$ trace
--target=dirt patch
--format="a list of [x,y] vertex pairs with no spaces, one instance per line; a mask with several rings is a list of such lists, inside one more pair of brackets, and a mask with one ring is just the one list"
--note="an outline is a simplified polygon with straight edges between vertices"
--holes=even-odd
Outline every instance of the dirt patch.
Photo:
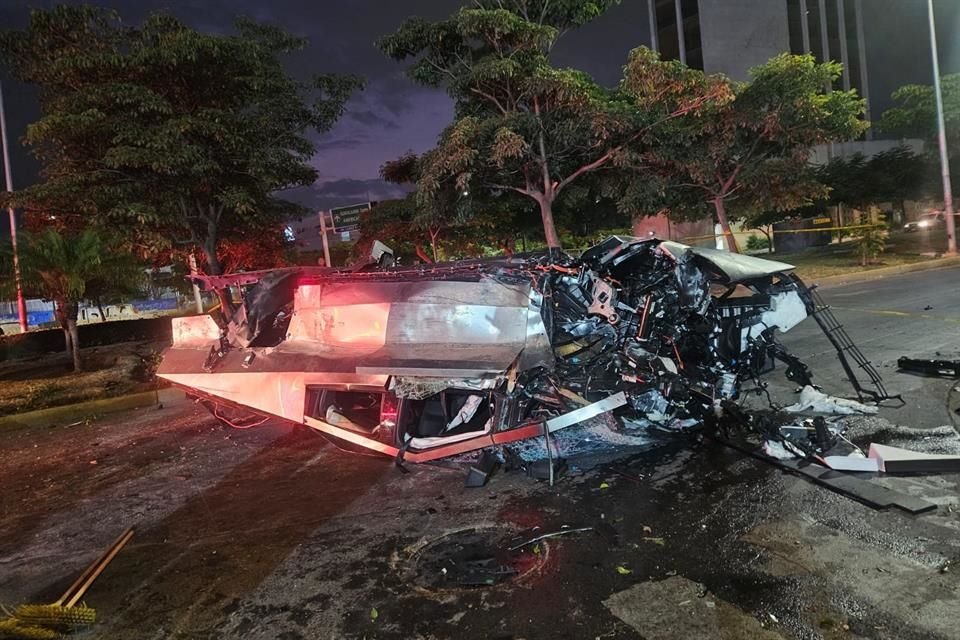
[[0,368],[0,417],[36,410],[66,405],[89,400],[106,398],[155,389],[156,383],[155,370],[164,342],[131,342],[113,345],[87,348],[80,351],[85,371],[74,374],[69,357],[65,354],[51,354],[42,357],[4,362]]

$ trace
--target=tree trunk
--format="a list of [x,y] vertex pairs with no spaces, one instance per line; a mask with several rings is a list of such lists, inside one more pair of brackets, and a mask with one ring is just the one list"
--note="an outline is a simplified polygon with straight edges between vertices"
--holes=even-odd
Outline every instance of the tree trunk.
[[75,372],[79,372],[82,370],[79,351],[78,325],[75,318],[67,320],[68,330],[71,336],[71,344],[72,358]]
[[439,262],[437,240],[439,236],[440,231],[439,227],[435,229],[428,229],[428,233],[429,233],[432,252],[434,263]]
[[[540,104],[538,98],[534,95],[533,104],[538,130],[538,139],[539,159],[542,171],[543,191],[534,196],[540,207],[541,217],[544,229],[544,233],[549,253],[552,257],[554,251],[562,248],[553,217],[552,204],[556,196],[555,185],[550,174],[550,166],[547,155],[543,124],[541,120]],[[529,193],[530,189],[529,178],[527,188]]]
[[[215,238],[208,238],[200,245],[207,261],[207,275],[223,275],[223,269],[216,252],[216,239]],[[234,310],[229,288],[215,288],[215,292],[219,300],[222,314],[227,321],[231,319]]]
[[434,262],[430,258],[425,252],[420,244],[416,242],[415,248],[416,255],[424,262],[428,264],[432,264]]
[[769,231],[765,229],[760,229],[766,237],[768,242],[768,246],[767,253],[771,255],[774,251],[774,232],[771,230]]
[[54,315],[64,334],[65,346],[65,351],[68,355],[72,353],[72,347],[71,343],[72,339],[72,335],[69,331],[65,311],[67,303],[61,299],[54,299]]
[[65,351],[68,355],[72,355],[73,351],[72,344],[72,335],[70,331],[66,321],[62,325],[62,330],[64,334],[65,346]]
[[538,199],[545,238],[548,249],[551,253],[562,248],[559,236],[556,229],[552,209],[552,199],[546,196],[542,196]]
[[716,215],[726,242],[729,251],[733,253],[739,253],[739,249],[737,245],[735,237],[732,232],[730,226],[726,213],[724,203],[722,198],[718,197],[711,200],[715,208]]
[[55,302],[55,313],[64,333],[66,348],[67,353],[71,355],[73,362],[75,372],[82,371],[79,353],[79,341],[77,323],[79,305],[74,302],[62,299]]

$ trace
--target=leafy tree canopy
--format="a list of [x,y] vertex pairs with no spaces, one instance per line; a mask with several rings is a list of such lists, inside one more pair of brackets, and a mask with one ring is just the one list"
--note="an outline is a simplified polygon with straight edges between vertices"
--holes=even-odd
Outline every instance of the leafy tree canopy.
[[231,34],[209,34],[190,29],[168,14],[154,14],[138,27],[125,26],[115,14],[88,7],[62,7],[33,11],[28,28],[0,33],[0,54],[20,78],[39,87],[43,117],[29,127],[25,140],[42,163],[43,183],[16,193],[12,203],[29,209],[76,216],[164,243],[190,242],[204,251],[210,272],[220,273],[219,241],[246,230],[270,228],[297,207],[274,196],[279,190],[312,183],[317,173],[308,163],[315,150],[307,133],[328,130],[341,114],[347,99],[361,84],[356,77],[321,74],[305,82],[291,77],[282,66],[282,56],[302,48],[306,41],[269,26],[240,19]]
[[[659,146],[651,160],[661,166],[680,188],[691,189],[714,207],[716,218],[723,228],[731,251],[737,250],[728,221],[756,211],[790,209],[823,195],[823,188],[806,166],[812,147],[818,144],[855,138],[869,126],[862,119],[865,102],[852,91],[827,90],[840,75],[841,65],[831,62],[818,64],[813,57],[783,54],[752,70],[750,83],[731,83],[735,99],[722,105],[712,116],[702,121],[702,129],[692,142]],[[728,212],[727,203],[733,203],[733,211]]]
[[[134,295],[145,287],[145,269],[117,236],[89,229],[73,234],[64,234],[52,227],[40,233],[23,233],[18,244],[18,252],[25,295],[40,297],[54,303],[56,316],[64,331],[67,346],[73,357],[75,370],[81,370],[77,326],[79,303],[84,300],[95,300],[117,295]],[[13,288],[12,250],[9,245],[0,248],[0,272],[3,276],[3,288]]]
[[411,60],[409,75],[422,84],[445,87],[456,103],[456,120],[440,136],[438,146],[421,157],[417,201],[424,206],[445,191],[475,194],[519,194],[537,204],[548,247],[561,246],[552,208],[563,191],[588,174],[640,162],[636,149],[642,141],[652,142],[659,125],[728,97],[723,84],[677,63],[660,61],[654,53],[642,48],[631,53],[620,88],[612,90],[600,86],[583,72],[551,66],[549,52],[561,34],[602,14],[613,2],[567,2],[500,0],[462,9],[448,19],[431,23],[418,18],[409,19],[393,34],[380,41],[381,50],[396,60]]
[[[883,113],[879,125],[882,131],[906,137],[919,137],[928,141],[936,140],[937,133],[937,119],[934,89],[932,85],[921,85],[911,84],[899,88],[891,95],[896,105]],[[943,100],[945,124],[949,148],[955,153],[960,142],[960,73],[941,76],[941,89]]]
[[748,223],[757,227],[782,221],[790,217],[814,215],[823,211],[825,207],[838,205],[862,209],[879,202],[898,202],[902,204],[904,200],[922,199],[935,192],[939,186],[938,177],[929,160],[925,155],[915,153],[907,147],[901,146],[876,154],[868,159],[863,154],[857,153],[844,157],[835,157],[825,164],[811,169],[811,176],[803,181],[811,179],[821,186],[819,194],[798,208],[778,209],[761,209],[747,216]]
[[[530,201],[511,193],[500,194],[492,198],[489,194],[455,190],[449,183],[424,203],[415,190],[404,198],[381,203],[361,217],[361,241],[357,249],[362,252],[375,239],[392,242],[397,250],[411,249],[422,261],[435,261],[460,256],[478,257],[492,252],[513,251],[516,236],[530,235],[535,229],[536,220],[531,211]],[[421,176],[422,159],[414,154],[408,153],[381,166],[381,176],[384,180],[398,184],[415,185]]]

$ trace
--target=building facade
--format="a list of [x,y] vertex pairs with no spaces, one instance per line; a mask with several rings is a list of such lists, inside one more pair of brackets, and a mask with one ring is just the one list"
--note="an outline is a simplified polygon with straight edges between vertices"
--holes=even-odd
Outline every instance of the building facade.
[[722,73],[736,80],[748,80],[750,69],[783,52],[799,54],[810,53],[820,62],[832,60],[842,63],[843,73],[836,88],[855,89],[867,100],[866,119],[870,119],[869,85],[864,41],[862,0],[647,0],[651,37],[650,46],[667,59],[676,59],[708,73]]
[[[649,45],[665,59],[675,59],[707,73],[721,73],[735,80],[749,80],[749,71],[781,53],[810,54],[819,62],[832,60],[842,64],[843,72],[833,88],[846,90],[855,89],[866,101],[865,119],[871,120],[870,90],[865,46],[863,0],[647,0],[651,36]],[[695,224],[676,225],[660,215],[634,220],[634,233],[643,236],[649,234],[705,245],[716,243],[717,248],[724,248],[722,241],[712,238],[713,226],[710,220]],[[810,161],[815,164],[824,164],[832,158],[860,153],[867,157],[903,144],[918,152],[924,150],[921,140],[874,140],[872,130],[867,130],[866,139],[821,145],[812,149]],[[739,229],[737,240],[743,246],[752,231]]]

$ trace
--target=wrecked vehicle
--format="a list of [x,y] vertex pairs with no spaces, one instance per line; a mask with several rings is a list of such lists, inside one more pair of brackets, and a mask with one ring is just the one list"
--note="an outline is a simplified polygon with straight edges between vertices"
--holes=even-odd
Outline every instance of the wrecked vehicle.
[[[681,430],[711,422],[748,382],[763,389],[760,377],[781,360],[788,379],[800,387],[812,384],[809,368],[780,344],[776,336],[813,315],[835,347],[859,397],[887,397],[878,376],[811,290],[793,275],[789,264],[659,240],[613,236],[577,257],[539,254],[415,266],[384,266],[393,260],[380,246],[380,261],[363,269],[295,268],[194,278],[205,288],[243,287],[243,303],[224,322],[205,315],[173,319],[173,346],[166,351],[157,374],[202,400],[222,422],[251,427],[272,417],[303,424],[338,440],[411,462],[422,462],[550,434],[610,411],[621,427]],[[860,387],[847,355],[869,375],[878,392]]]

